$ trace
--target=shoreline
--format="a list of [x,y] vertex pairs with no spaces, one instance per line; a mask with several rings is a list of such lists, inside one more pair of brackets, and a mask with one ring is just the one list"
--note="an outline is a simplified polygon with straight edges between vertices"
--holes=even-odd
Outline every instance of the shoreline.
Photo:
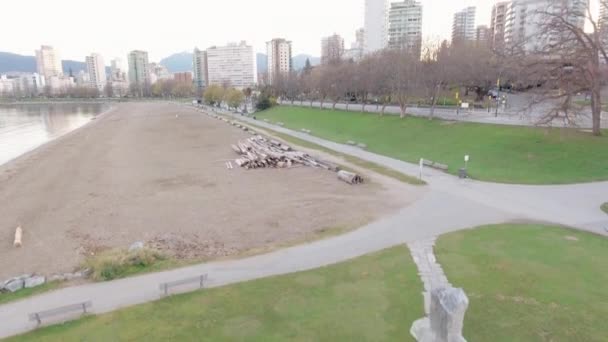
[[[117,108],[118,106],[111,104],[109,108],[93,116],[89,121],[82,125],[65,133],[50,139],[43,143],[39,145],[35,146],[12,158],[3,163],[0,163],[0,171],[6,168],[10,168],[12,163],[18,163],[21,158],[26,158],[31,155],[37,152],[37,150],[44,148],[49,145],[55,142],[59,141],[65,137],[70,135],[79,130],[90,125],[98,119],[108,114]],[[74,102],[74,104],[79,103],[83,103],[81,102]]]

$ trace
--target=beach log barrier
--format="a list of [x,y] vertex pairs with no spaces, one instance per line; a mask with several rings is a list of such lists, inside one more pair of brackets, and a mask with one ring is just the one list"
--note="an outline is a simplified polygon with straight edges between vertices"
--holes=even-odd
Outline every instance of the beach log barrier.
[[22,246],[22,238],[23,232],[21,226],[18,226],[16,229],[15,233],[14,246],[18,248]]
[[338,178],[343,181],[349,184],[354,185],[363,183],[364,181],[362,177],[354,173],[353,173],[346,171],[342,170],[338,172]]

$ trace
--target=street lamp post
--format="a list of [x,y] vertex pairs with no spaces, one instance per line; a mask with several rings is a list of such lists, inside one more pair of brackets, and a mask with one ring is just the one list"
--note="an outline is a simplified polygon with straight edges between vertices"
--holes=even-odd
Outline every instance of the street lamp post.
[[568,63],[564,65],[563,69],[564,73],[566,76],[566,101],[565,114],[564,112],[565,117],[564,119],[566,124],[568,122],[569,118],[569,113],[571,105],[572,94],[571,93],[571,76],[574,70],[574,68],[572,64]]

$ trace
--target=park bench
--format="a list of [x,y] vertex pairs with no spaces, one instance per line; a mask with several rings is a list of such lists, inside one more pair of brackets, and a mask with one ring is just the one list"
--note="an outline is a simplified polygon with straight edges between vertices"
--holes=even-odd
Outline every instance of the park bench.
[[44,311],[37,312],[29,314],[29,321],[36,321],[38,325],[42,325],[42,320],[44,319],[61,315],[65,315],[74,312],[78,312],[83,315],[88,313],[87,309],[89,309],[93,306],[91,300],[86,302],[78,303],[52,309]]
[[159,284],[159,288],[162,292],[161,296],[168,296],[170,288],[191,284],[198,283],[200,289],[204,288],[204,283],[207,279],[207,274],[206,274],[195,277],[179,280],[171,282],[163,283]]
[[429,160],[423,159],[423,165],[439,170],[446,172],[447,172],[449,168],[448,165],[446,165],[436,162]]

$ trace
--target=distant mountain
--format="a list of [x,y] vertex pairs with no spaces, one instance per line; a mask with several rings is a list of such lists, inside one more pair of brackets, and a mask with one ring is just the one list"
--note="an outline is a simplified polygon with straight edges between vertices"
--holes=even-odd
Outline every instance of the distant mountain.
[[[292,61],[294,70],[298,71],[304,68],[306,61],[306,59],[310,59],[311,65],[314,66],[320,64],[320,58],[305,54],[300,54],[292,57]],[[256,56],[257,65],[258,73],[267,71],[267,54],[257,53]]]
[[62,67],[64,71],[64,74],[68,75],[71,69],[72,72],[74,76],[78,74],[81,71],[87,71],[86,64],[87,63],[69,60],[62,60]]
[[[27,72],[32,73],[37,72],[36,60],[34,56],[27,56],[6,52],[0,52],[0,73],[15,72]],[[67,75],[71,69],[74,75],[78,74],[81,70],[86,71],[86,65],[84,62],[69,60],[63,60],[62,63],[63,72]],[[108,66],[105,71],[110,72]]]
[[36,72],[36,61],[34,56],[25,56],[11,53],[7,52],[0,52],[0,73],[13,72]]
[[267,71],[267,55],[262,53],[258,53],[256,54],[256,58],[257,72],[259,73],[263,73]]
[[161,60],[160,64],[166,67],[170,73],[193,71],[193,53],[185,51],[186,52],[177,53],[167,57]]
[[306,61],[306,59],[310,59],[310,62],[312,66],[319,65],[320,63],[320,58],[305,54],[298,54],[300,55],[293,56],[292,59],[293,66],[294,70],[300,70],[304,68]]

